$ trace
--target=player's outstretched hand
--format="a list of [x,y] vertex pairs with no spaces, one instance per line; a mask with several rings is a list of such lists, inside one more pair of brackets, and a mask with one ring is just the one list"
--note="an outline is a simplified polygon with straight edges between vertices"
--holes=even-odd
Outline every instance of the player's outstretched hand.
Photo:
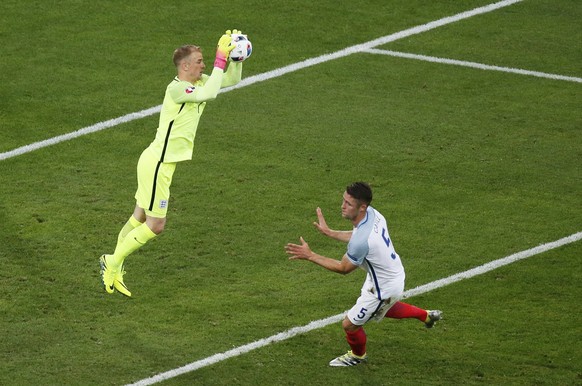
[[313,222],[313,225],[317,228],[319,232],[325,235],[329,236],[330,231],[331,231],[327,224],[322,212],[319,206],[316,210],[317,218],[318,216],[318,220],[317,222]]
[[309,260],[313,253],[312,252],[307,242],[300,236],[301,245],[290,243],[288,243],[285,247],[286,252],[289,256],[289,260],[298,259],[304,259]]
[[224,70],[230,53],[234,49],[235,45],[232,43],[231,32],[232,31],[228,30],[221,37],[218,42],[217,47],[216,56],[214,66],[220,68]]

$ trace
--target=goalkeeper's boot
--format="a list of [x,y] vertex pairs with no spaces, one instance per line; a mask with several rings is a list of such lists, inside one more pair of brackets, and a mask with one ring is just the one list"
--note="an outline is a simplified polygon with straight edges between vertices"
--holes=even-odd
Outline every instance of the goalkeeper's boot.
[[123,263],[120,268],[117,271],[115,275],[114,284],[115,289],[121,293],[126,296],[131,297],[131,293],[124,283],[123,278],[123,277],[125,273]]
[[442,319],[442,311],[438,310],[431,310],[427,311],[427,319],[425,323],[426,328],[432,328],[436,322]]
[[107,260],[111,260],[112,255],[102,255],[100,258],[101,276],[102,282],[104,286],[106,291],[110,294],[114,292],[114,283],[117,271],[117,270],[113,269],[113,265]]
[[360,356],[356,355],[350,350],[345,354],[336,358],[329,362],[329,366],[335,367],[339,367],[354,366],[367,361],[367,354]]

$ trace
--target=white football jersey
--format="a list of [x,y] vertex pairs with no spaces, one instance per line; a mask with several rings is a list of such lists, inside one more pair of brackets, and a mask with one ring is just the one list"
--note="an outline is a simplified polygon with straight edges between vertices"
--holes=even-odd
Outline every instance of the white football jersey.
[[374,294],[380,301],[396,296],[401,296],[404,289],[405,272],[400,258],[396,251],[390,238],[386,221],[383,215],[369,205],[365,218],[354,228],[348,246],[347,255],[352,263],[359,266],[367,272],[366,280],[362,288],[362,292],[368,292]]

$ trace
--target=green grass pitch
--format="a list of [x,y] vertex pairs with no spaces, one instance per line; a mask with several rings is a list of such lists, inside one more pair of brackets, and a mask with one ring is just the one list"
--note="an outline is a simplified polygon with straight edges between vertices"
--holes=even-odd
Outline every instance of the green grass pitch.
[[[98,256],[112,251],[118,232],[133,210],[136,159],[153,138],[159,116],[153,115],[0,161],[0,385],[119,385],[132,383],[341,312],[353,305],[365,275],[359,271],[343,277],[306,262],[288,260],[282,246],[303,236],[316,252],[340,259],[345,246],[324,238],[312,226],[319,205],[332,228],[348,229],[339,212],[343,188],[354,180],[370,181],[375,193],[373,205],[387,216],[393,241],[406,266],[407,290],[542,244],[582,231],[582,83],[361,52],[305,68],[222,94],[208,105],[199,125],[193,161],[177,165],[166,232],[127,259],[126,282],[134,298],[105,294],[99,279]],[[490,4],[495,0],[391,0],[258,2],[254,1],[163,3],[150,0],[129,2],[68,0],[57,2],[8,0],[0,4],[0,134],[0,153],[159,105],[174,73],[170,54],[179,44],[192,43],[202,46],[209,72],[216,42],[226,28],[238,28],[249,35],[255,52],[244,66],[243,77],[254,76]],[[339,322],[164,381],[164,385],[447,385],[455,384],[574,385],[582,383],[581,331],[577,317],[582,295],[582,242],[576,242],[406,300],[419,306],[444,310],[445,319],[429,331],[418,322],[389,320],[367,326],[369,364],[347,369],[328,368],[328,361],[348,349]],[[375,48],[581,78],[582,2],[570,0],[527,0],[392,42]]]

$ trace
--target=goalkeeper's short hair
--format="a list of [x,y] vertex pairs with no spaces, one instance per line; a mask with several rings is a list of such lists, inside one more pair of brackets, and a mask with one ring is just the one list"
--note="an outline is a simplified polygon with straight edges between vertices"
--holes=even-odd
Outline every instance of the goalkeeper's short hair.
[[183,45],[175,50],[173,54],[173,62],[176,67],[178,67],[180,63],[194,52],[201,52],[201,48],[199,46],[193,45]]

